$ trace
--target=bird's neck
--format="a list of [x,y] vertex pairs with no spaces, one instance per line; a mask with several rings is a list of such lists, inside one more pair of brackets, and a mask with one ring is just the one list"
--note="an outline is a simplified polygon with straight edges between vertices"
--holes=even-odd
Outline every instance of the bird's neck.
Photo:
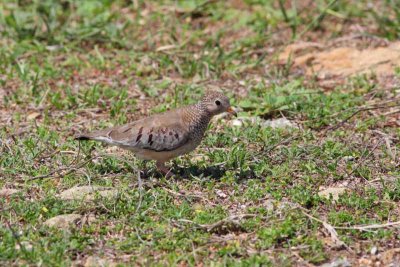
[[193,129],[201,136],[204,134],[213,115],[209,113],[206,108],[202,103],[197,103],[186,108],[184,114],[185,120],[188,124],[189,128]]
[[196,112],[198,112],[198,116],[197,117],[199,118],[198,121],[205,122],[208,124],[210,120],[211,120],[214,115],[215,114],[210,113],[207,108],[206,105],[201,102],[198,103],[194,105],[195,107]]

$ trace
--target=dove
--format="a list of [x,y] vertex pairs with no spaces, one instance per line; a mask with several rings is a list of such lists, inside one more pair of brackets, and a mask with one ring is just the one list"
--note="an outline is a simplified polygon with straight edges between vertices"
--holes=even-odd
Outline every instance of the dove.
[[132,151],[138,159],[149,160],[155,160],[158,170],[163,174],[167,176],[171,175],[170,170],[166,167],[165,163],[170,160],[181,155],[189,153],[199,146],[204,136],[208,126],[213,116],[226,112],[228,112],[236,116],[235,110],[231,107],[229,99],[223,93],[216,91],[208,91],[198,103],[160,113],[123,125],[97,131],[81,134],[75,137],[76,140],[93,140],[98,141]]

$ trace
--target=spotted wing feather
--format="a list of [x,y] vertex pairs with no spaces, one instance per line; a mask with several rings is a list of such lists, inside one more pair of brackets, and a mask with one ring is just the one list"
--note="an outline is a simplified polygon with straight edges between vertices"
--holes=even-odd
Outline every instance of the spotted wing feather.
[[182,122],[175,112],[169,112],[157,115],[133,122],[125,125],[104,130],[81,136],[81,139],[91,139],[105,142],[106,143],[123,147],[135,149],[145,149],[157,151],[172,151],[187,143],[189,139],[189,134],[188,130],[184,129]]

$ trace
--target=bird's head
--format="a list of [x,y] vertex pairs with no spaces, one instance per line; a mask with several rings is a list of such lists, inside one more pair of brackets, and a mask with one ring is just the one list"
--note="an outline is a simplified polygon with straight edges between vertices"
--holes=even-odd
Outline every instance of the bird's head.
[[216,91],[207,91],[201,101],[202,103],[205,107],[208,112],[214,116],[224,112],[228,112],[234,115],[235,116],[237,115],[235,111],[231,106],[230,103],[229,98],[220,92]]

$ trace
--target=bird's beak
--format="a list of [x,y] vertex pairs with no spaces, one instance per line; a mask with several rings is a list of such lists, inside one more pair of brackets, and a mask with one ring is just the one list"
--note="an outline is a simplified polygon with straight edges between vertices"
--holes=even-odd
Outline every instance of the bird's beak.
[[236,118],[237,116],[237,112],[233,109],[235,108],[229,107],[228,106],[227,112],[235,116]]

